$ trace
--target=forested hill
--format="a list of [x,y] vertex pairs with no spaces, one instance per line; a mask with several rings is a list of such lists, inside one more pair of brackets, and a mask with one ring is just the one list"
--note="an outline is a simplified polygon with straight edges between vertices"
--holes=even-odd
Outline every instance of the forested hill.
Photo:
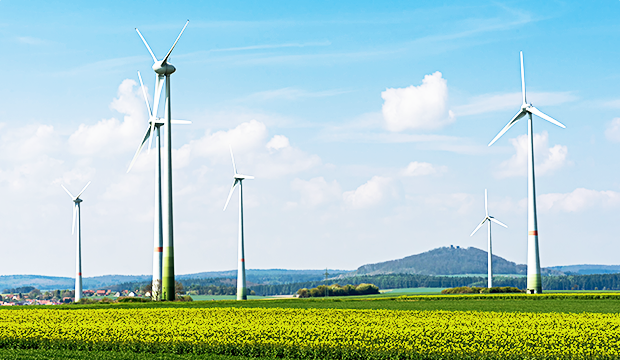
[[[473,247],[466,248],[452,247],[453,246],[434,249],[420,254],[413,255],[400,259],[380,263],[363,265],[352,273],[345,276],[356,275],[401,274],[440,275],[487,274],[487,252]],[[506,260],[493,254],[493,268],[494,274],[526,274],[526,266],[517,264]]]

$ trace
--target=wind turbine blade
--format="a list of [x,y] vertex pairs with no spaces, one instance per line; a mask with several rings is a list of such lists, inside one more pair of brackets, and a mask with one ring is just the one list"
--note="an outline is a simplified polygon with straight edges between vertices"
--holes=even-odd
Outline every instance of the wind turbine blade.
[[[153,118],[151,122],[151,125],[149,129],[150,134],[154,134],[155,119]],[[149,139],[148,152],[146,153],[150,154],[151,144],[152,146],[152,141],[154,136],[150,136]]]
[[567,127],[558,121],[543,113],[539,110],[533,106],[528,107],[528,111],[562,128],[566,128]]
[[157,63],[157,59],[153,52],[148,44],[145,39],[137,28],[135,28],[135,29],[144,43],[151,55],[155,63],[156,61]]
[[490,146],[495,142],[505,133],[520,119],[525,116],[527,112],[525,110],[521,109],[519,113],[516,114],[513,118],[496,136],[488,145],[489,146]]
[[148,127],[145,135],[136,152],[133,158],[127,171],[127,173],[129,173],[134,164],[146,141],[150,136],[151,132],[151,127]]
[[236,179],[235,180],[231,188],[225,205],[223,211],[225,211],[230,200],[234,190],[239,181],[240,180]]
[[61,186],[69,195],[73,200],[74,198],[74,196],[70,193],[68,189],[65,188],[67,187],[63,187],[65,186],[61,184]]
[[163,87],[164,75],[158,75],[156,78],[155,90],[154,99],[154,104],[153,111],[151,115],[151,121],[155,121],[153,120],[156,119],[161,95],[161,92]]
[[192,124],[192,121],[186,120],[174,120],[174,118],[171,122],[173,123],[171,124],[187,125]]
[[74,203],[73,212],[72,232],[73,235],[75,231],[76,220],[77,210],[77,204]]
[[147,95],[145,87],[142,80],[140,72],[138,70],[138,75],[140,82],[142,91],[147,108],[149,116],[149,117],[153,117],[152,116],[151,110]]
[[76,197],[77,198],[79,198],[89,185],[90,185],[91,181],[89,181],[86,185]]
[[506,228],[508,228],[508,226],[504,224],[498,220],[497,220],[494,218],[490,218],[492,217],[488,218],[493,222],[494,222]]
[[488,211],[488,204],[487,189],[485,189],[485,212],[487,217],[489,216]]
[[523,58],[523,54],[521,50],[520,54],[521,68],[522,89],[523,104],[526,104],[526,93],[525,88],[524,71]]
[[234,174],[237,174],[237,172],[235,164],[234,157],[231,145],[230,147],[230,151],[232,160],[233,169],[234,171]]
[[170,55],[180,38],[183,33],[189,22],[189,20],[188,19],[185,25],[174,43],[171,48],[162,61],[162,65],[166,63]]
[[470,235],[471,236],[473,236],[482,226],[488,218],[486,216],[482,221],[474,230]]

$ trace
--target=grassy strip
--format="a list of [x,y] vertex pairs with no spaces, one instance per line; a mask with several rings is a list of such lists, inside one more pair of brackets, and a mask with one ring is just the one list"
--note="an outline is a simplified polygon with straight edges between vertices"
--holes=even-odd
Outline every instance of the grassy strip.
[[277,308],[319,309],[364,309],[472,311],[525,312],[539,313],[550,312],[579,313],[583,312],[604,313],[618,313],[620,293],[592,293],[549,293],[537,295],[517,294],[481,294],[459,295],[429,295],[390,297],[358,297],[299,299],[284,299],[239,301],[233,300],[220,301],[164,302],[105,304],[46,306],[0,307],[0,311],[26,311],[34,308],[71,310],[86,309],[145,309],[168,308]]

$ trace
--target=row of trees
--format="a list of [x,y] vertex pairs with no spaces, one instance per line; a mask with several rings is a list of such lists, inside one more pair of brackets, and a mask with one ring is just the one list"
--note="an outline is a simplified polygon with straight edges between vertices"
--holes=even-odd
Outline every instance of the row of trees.
[[[381,275],[358,276],[344,279],[351,284],[371,283],[383,289],[429,287],[440,288],[450,288],[466,286],[486,287],[487,281],[486,277],[468,276],[438,276],[407,274],[387,274]],[[543,276],[543,289],[550,290],[620,290],[620,274],[598,274],[590,275]],[[317,281],[277,285],[255,285],[250,287],[259,295],[286,295],[295,294],[300,289],[308,289],[323,285],[331,285],[343,279],[332,279],[327,281]],[[516,287],[524,290],[527,285],[527,277],[509,277],[495,276],[494,285],[501,287]]]
[[353,285],[349,284],[341,287],[339,284],[333,284],[329,286],[320,285],[315,288],[307,289],[308,288],[303,288],[297,291],[298,298],[318,297],[333,296],[367,295],[372,294],[379,294],[379,288],[372,284],[365,284]]

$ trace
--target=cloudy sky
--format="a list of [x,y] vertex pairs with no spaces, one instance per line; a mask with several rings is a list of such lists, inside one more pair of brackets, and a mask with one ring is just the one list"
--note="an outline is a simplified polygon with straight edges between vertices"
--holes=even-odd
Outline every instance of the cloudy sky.
[[222,211],[233,178],[228,147],[234,147],[238,170],[257,177],[245,182],[246,255],[248,268],[353,269],[364,264],[390,260],[452,244],[486,249],[485,231],[468,236],[484,215],[484,188],[489,189],[491,213],[510,227],[494,229],[494,254],[525,264],[527,251],[526,121],[521,121],[491,147],[486,146],[520,108],[519,50],[524,52],[528,101],[568,126],[564,130],[538,118],[534,118],[541,266],[593,263],[618,265],[620,193],[618,157],[620,145],[620,30],[618,1],[577,2],[494,1],[450,2],[276,2],[132,2],[110,1],[98,3],[0,0],[0,45],[3,51],[0,121],[0,235],[3,249],[0,274],[37,274],[73,276],[75,267],[75,240],[71,233],[72,202],[60,185],[76,193],[90,180],[82,206],[84,275],[149,274],[152,268],[154,153],[143,153],[129,175],[126,171],[148,122],[136,72],[141,70],[152,101],[154,81],[151,57],[133,28],[139,28],[159,58],[166,53],[187,19],[191,20],[169,61],[178,68],[171,81],[173,117],[194,122],[173,128],[175,247],[177,274],[236,268],[237,202]]

